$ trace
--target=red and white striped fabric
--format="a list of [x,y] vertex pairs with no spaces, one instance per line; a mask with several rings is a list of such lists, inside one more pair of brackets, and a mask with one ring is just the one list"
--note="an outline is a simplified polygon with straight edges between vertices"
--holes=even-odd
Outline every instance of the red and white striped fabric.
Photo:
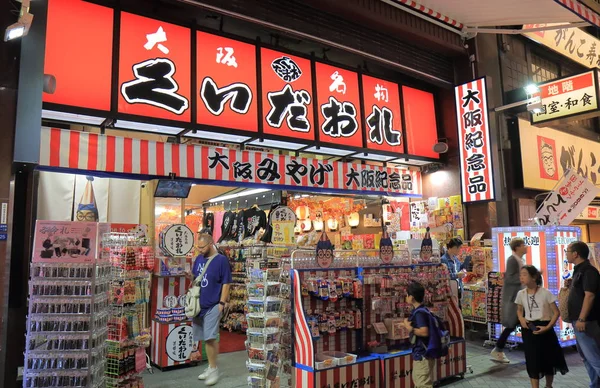
[[[175,144],[57,129],[43,127],[41,137],[40,166],[128,174],[137,174],[155,176],[168,176],[173,172],[177,177],[208,180],[279,186],[288,186],[327,189],[333,191],[377,192],[413,196],[422,196],[421,172],[398,168],[390,168],[361,164],[353,164],[323,160],[294,157],[263,152],[241,151],[224,148],[190,145]],[[263,168],[272,164],[266,160],[271,159],[276,165],[271,180],[260,179],[258,172],[260,163],[264,161]],[[298,181],[288,174],[288,166],[297,163],[305,167],[302,174],[296,174]],[[241,169],[235,168],[249,162],[251,177],[246,176]],[[319,171],[323,172],[323,183],[319,184]],[[392,186],[392,176],[399,179]],[[314,184],[310,180],[311,175],[316,179]]]
[[295,352],[295,362],[310,368],[314,368],[314,347],[311,333],[304,314],[304,310],[302,301],[301,284],[299,273],[296,269],[292,271],[293,280],[294,302],[294,313],[295,317],[294,322],[294,335],[295,343],[294,348]]
[[[366,362],[360,363],[335,368],[324,371],[315,371],[316,388],[329,387],[335,387],[339,382],[339,387],[371,387],[376,388],[380,387],[380,360],[374,360]],[[297,385],[297,387],[304,387],[308,385]]]
[[578,1],[574,0],[556,0],[554,1],[575,13],[584,19],[598,27],[600,27],[600,15],[596,12],[592,10]]
[[509,244],[513,238],[518,237],[525,239],[526,241],[535,241],[536,245],[528,245],[528,252],[525,257],[527,265],[532,265],[545,272],[547,268],[547,259],[548,255],[547,248],[547,236],[545,231],[532,231],[528,232],[524,231],[517,231],[513,232],[503,232],[497,233],[498,245],[498,270],[503,273],[506,271],[506,260],[513,254]]
[[151,288],[151,296],[153,301],[155,301],[152,305],[151,315],[153,319],[157,308],[165,308],[164,303],[164,298],[167,296],[175,296],[178,300],[181,295],[185,295],[191,282],[184,278],[180,277],[165,277],[163,278],[153,277],[153,284]]
[[440,13],[426,7],[414,1],[410,0],[395,0],[404,5],[414,9],[420,12],[447,24],[457,28],[459,30],[463,28],[463,24],[459,22]]
[[[410,388],[414,387],[412,380],[412,364],[413,362],[411,353],[397,357],[384,359],[384,375],[386,388]],[[448,356],[441,358],[437,360],[433,375],[434,381],[438,381],[465,373],[466,371],[466,345],[464,341],[450,344]]]
[[447,314],[448,330],[451,336],[459,338],[464,338],[464,322],[461,309],[459,307],[458,301],[458,297],[453,295],[450,299],[448,305]]

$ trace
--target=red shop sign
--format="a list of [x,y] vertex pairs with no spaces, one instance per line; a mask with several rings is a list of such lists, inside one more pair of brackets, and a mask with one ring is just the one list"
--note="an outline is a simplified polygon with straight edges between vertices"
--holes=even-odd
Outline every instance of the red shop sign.
[[119,70],[119,89],[118,112],[156,118],[176,120],[189,122],[191,118],[190,110],[191,84],[191,29],[128,13],[122,11],[121,20]]
[[367,138],[367,148],[398,153],[404,153],[404,141],[402,133],[402,120],[399,93],[399,86],[395,83],[363,75],[362,80],[363,87],[364,115],[366,124]]
[[321,142],[362,148],[362,133],[361,126],[359,88],[358,73],[317,62],[316,66],[317,100],[319,115],[318,123]]
[[203,32],[197,32],[197,90],[199,98],[197,104],[197,123],[199,124],[223,127],[254,132],[258,132],[257,92],[256,69],[256,49],[254,45]]
[[314,140],[314,127],[312,80],[311,60],[268,49],[261,48],[261,57],[263,128],[265,134],[281,136],[306,140]]
[[407,153],[411,155],[439,159],[439,154],[434,151],[433,147],[437,142],[438,138],[434,95],[429,92],[405,86],[402,86],[403,101],[406,135]]

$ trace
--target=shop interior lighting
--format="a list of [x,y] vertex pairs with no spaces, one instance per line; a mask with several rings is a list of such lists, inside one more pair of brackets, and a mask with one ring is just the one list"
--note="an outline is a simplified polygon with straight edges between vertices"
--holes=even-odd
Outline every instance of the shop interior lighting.
[[290,142],[274,140],[265,139],[261,141],[261,139],[255,139],[247,144],[252,145],[259,147],[261,147],[277,149],[298,150],[306,146],[305,144]]
[[177,135],[184,129],[170,126],[157,125],[135,122],[123,120],[117,120],[115,124],[115,128],[128,129],[154,133],[158,134]]
[[189,132],[184,135],[187,137],[196,138],[200,139],[223,142],[239,144],[248,141],[250,137],[220,133],[204,131],[198,131],[194,132]]
[[352,154],[356,152],[355,151],[351,151],[340,149],[325,147],[319,147],[315,146],[307,149],[304,152],[310,153],[321,154],[337,156],[347,156]]
[[322,219],[323,218],[317,218],[313,223],[313,224],[315,231],[320,232],[322,231],[324,227],[324,223]]
[[364,153],[366,154],[362,154],[361,158],[363,159],[375,161],[385,162],[397,159],[399,158],[396,156],[391,156],[379,154],[371,153]]
[[4,40],[5,42],[11,40],[17,39],[27,35],[30,29],[33,19],[33,15],[29,13],[30,5],[30,0],[21,0],[22,3],[19,15],[18,21],[15,23],[7,27],[5,31]]
[[105,118],[92,116],[61,112],[43,109],[42,112],[42,118],[44,119],[70,123],[75,123],[86,124],[96,126],[100,126]]
[[228,194],[210,199],[208,203],[214,203],[224,201],[241,197],[256,194],[267,192],[272,190],[268,189],[250,189],[252,190],[247,190],[239,192],[232,194]]

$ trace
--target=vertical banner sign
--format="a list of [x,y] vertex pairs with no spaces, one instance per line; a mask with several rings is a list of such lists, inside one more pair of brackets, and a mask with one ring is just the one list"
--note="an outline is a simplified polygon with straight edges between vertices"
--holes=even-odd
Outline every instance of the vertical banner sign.
[[568,225],[577,218],[590,202],[600,193],[600,189],[587,179],[578,174],[574,169],[570,169],[556,186],[555,190],[549,194],[534,217],[537,218],[540,225]]
[[367,148],[398,153],[404,153],[404,140],[402,134],[402,122],[398,84],[368,76],[362,75],[364,110],[364,114],[366,125],[367,137]]
[[256,61],[256,50],[254,45],[203,32],[197,32],[197,90],[199,94],[197,101],[197,124],[224,127],[252,132],[258,132]]
[[191,118],[190,110],[191,84],[191,29],[124,12],[121,12],[118,112],[127,114],[189,122]]
[[355,147],[362,147],[362,136],[360,110],[359,82],[357,73],[317,62],[316,67],[317,100],[319,114],[318,121],[320,142]]
[[457,118],[461,176],[461,192],[464,203],[483,201],[491,201],[495,199],[493,170],[492,165],[492,157],[490,145],[491,141],[489,123],[486,85],[485,78],[481,78],[455,87],[455,99]]
[[497,232],[499,271],[504,273],[506,270],[506,261],[508,257],[512,255],[512,251],[510,247],[510,243],[513,238],[522,238],[529,249],[525,257],[524,257],[526,265],[534,265],[535,267],[543,270],[547,268],[547,253],[548,251],[546,233],[537,231],[527,232],[523,231],[517,232]]
[[315,140],[314,124],[312,80],[312,72],[310,60],[300,57],[268,49],[261,48],[262,115],[264,134],[274,135],[305,140]]

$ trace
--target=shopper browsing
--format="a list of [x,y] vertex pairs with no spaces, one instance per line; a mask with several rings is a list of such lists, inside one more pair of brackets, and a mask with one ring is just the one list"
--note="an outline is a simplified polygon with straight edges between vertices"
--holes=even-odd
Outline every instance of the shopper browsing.
[[445,254],[441,257],[441,263],[446,265],[449,270],[451,280],[457,280],[459,287],[459,302],[461,299],[463,284],[462,280],[466,275],[466,267],[468,264],[467,262],[461,263],[458,258],[458,255],[460,248],[463,244],[461,240],[457,238],[452,238],[447,244],[447,250]]
[[510,243],[512,255],[507,259],[503,285],[501,301],[502,305],[502,324],[505,328],[497,341],[496,346],[491,353],[491,360],[502,363],[511,363],[504,353],[504,349],[509,336],[515,329],[518,323],[517,312],[517,307],[514,302],[517,294],[522,288],[520,280],[520,270],[523,265],[523,258],[527,252],[527,247],[523,239],[519,238],[513,238]]
[[217,341],[220,319],[229,297],[229,290],[232,279],[231,269],[228,259],[217,251],[213,238],[208,234],[199,234],[197,241],[197,249],[199,254],[195,260],[192,271],[188,276],[194,279],[202,276],[201,285],[200,300],[201,312],[192,322],[194,342],[202,341],[205,343],[209,366],[198,378],[205,381],[206,385],[215,385],[220,378],[217,364],[219,345]]
[[568,320],[572,322],[579,352],[582,356],[587,371],[590,378],[590,388],[600,388],[600,327],[598,321],[600,317],[600,297],[597,296],[600,291],[600,276],[598,270],[589,262],[589,247],[584,243],[579,241],[571,243],[567,249],[566,256],[569,263],[575,265],[567,304],[568,312]]

